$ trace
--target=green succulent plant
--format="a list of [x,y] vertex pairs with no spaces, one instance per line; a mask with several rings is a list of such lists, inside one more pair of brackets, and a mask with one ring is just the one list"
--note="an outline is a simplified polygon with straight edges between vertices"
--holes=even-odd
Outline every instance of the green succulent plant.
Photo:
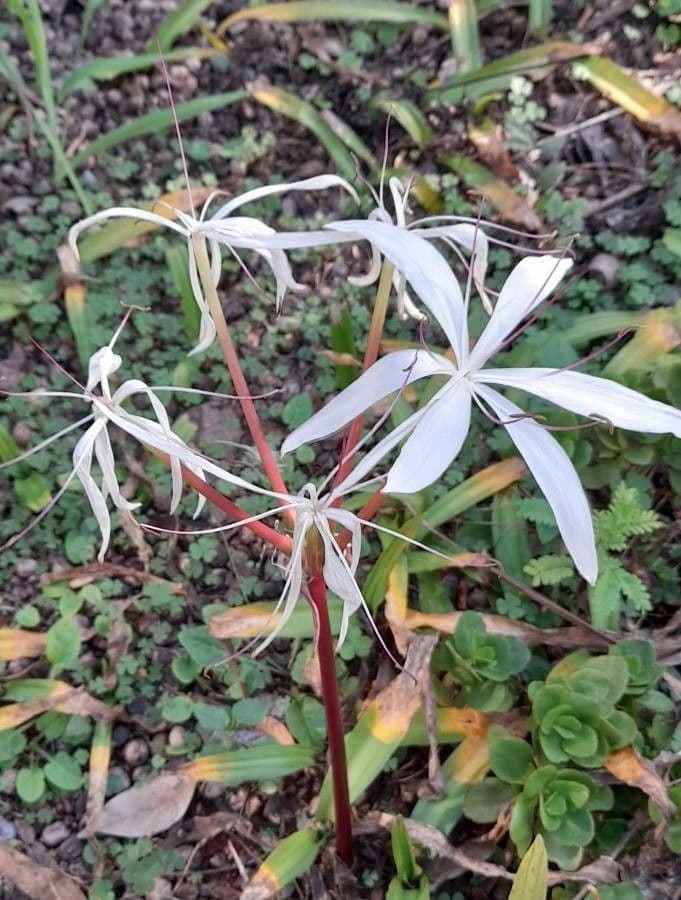
[[572,763],[585,768],[600,767],[609,752],[632,742],[638,731],[632,716],[614,707],[624,694],[629,680],[629,670],[625,659],[619,655],[590,658],[580,652],[566,658],[550,674],[546,683],[533,683],[529,689],[532,705],[532,719],[539,746],[549,762],[556,764]]
[[613,802],[612,790],[605,786],[599,786],[587,774],[571,769],[561,769],[554,765],[546,765],[532,772],[527,779],[522,792],[514,804],[509,832],[521,856],[527,851],[536,833],[540,833],[544,840],[549,859],[565,869],[573,869],[579,866],[584,848],[594,839],[595,827],[593,812],[611,809]]
[[435,665],[449,672],[462,687],[456,702],[489,712],[508,709],[513,698],[507,683],[511,677],[518,674],[526,667],[530,655],[527,647],[514,637],[488,634],[482,616],[469,610],[461,616],[453,636],[442,643],[436,652]]

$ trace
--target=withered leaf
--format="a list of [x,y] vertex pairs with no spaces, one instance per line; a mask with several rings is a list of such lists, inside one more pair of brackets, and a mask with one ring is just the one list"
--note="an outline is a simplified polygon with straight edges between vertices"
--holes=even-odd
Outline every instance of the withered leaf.
[[19,890],[33,900],[47,900],[47,898],[59,898],[59,900],[85,900],[85,896],[72,879],[59,872],[38,864],[25,855],[15,850],[4,843],[0,843],[0,874]]
[[136,838],[153,836],[167,830],[184,816],[192,799],[196,785],[195,780],[182,774],[162,774],[148,783],[134,786],[115,796],[104,805],[97,827],[98,833],[127,838]]

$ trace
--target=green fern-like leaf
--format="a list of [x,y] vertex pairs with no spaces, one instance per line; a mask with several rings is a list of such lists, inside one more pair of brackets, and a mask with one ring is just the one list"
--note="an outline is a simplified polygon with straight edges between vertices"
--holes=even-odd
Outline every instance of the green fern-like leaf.
[[625,570],[617,560],[600,553],[599,564],[600,568],[598,580],[589,592],[591,623],[601,629],[616,629],[619,625],[619,619],[623,610],[624,600],[628,600],[636,612],[645,613],[651,608],[650,595],[642,581],[635,575]]
[[574,566],[570,558],[565,555],[543,555],[528,562],[524,567],[524,572],[531,577],[533,586],[557,585],[571,578],[574,574]]
[[594,514],[594,523],[598,545],[606,550],[617,551],[625,549],[627,540],[633,536],[648,534],[662,526],[662,521],[655,511],[643,508],[639,493],[622,482],[618,486],[614,492],[609,509]]
[[523,518],[536,524],[551,526],[555,525],[555,518],[550,506],[546,500],[540,497],[522,498],[518,504],[518,511]]

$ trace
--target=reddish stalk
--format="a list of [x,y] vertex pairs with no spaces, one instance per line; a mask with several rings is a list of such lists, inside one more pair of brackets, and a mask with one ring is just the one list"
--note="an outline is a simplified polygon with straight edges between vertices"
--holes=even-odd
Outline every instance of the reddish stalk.
[[223,313],[221,304],[212,277],[205,238],[202,234],[194,234],[192,241],[199,276],[216,329],[219,343],[249,430],[265,472],[273,489],[280,493],[288,493],[273,453],[267,441],[247,383]]
[[336,844],[336,853],[348,866],[352,865],[353,857],[351,808],[349,797],[345,743],[339,693],[335,665],[335,653],[330,625],[327,602],[326,587],[323,577],[320,573],[312,577],[308,584],[309,595],[314,609],[317,627],[317,652],[320,666],[323,700],[326,716],[334,801]]
[[[377,361],[389,301],[394,267],[391,263],[384,261],[377,291],[368,338],[362,365],[362,373]],[[354,465],[354,458],[348,455],[356,446],[359,441],[365,417],[359,416],[352,422],[342,445],[341,462],[334,483],[339,485]]]
[[[237,522],[251,518],[251,515],[221,493],[211,485],[203,481],[182,464],[181,469],[184,482],[206,498],[209,502],[220,509]],[[290,555],[292,544],[290,537],[279,532],[267,525],[262,521],[244,522],[244,527],[248,528],[255,534],[283,553]]]

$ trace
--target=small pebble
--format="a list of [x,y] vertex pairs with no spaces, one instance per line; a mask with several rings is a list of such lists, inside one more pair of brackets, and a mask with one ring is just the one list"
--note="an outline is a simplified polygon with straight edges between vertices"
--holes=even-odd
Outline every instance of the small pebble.
[[41,834],[40,841],[47,847],[52,848],[57,846],[66,840],[70,835],[70,831],[64,822],[56,821],[45,827]]
[[37,560],[30,558],[25,558],[18,562],[15,570],[18,577],[23,578],[27,578],[31,576],[36,572],[38,563]]
[[79,859],[82,853],[83,841],[75,835],[70,835],[59,847],[57,851],[57,857],[61,860],[67,862],[71,862]]
[[17,777],[17,769],[7,769],[0,777],[0,793],[10,794],[14,793]]
[[146,743],[141,739],[137,738],[128,742],[124,747],[122,752],[123,758],[128,765],[132,767],[136,767],[145,763],[149,757],[149,749]]
[[207,782],[202,785],[201,789],[201,793],[204,798],[208,800],[213,800],[217,799],[223,795],[227,789],[226,785],[219,782]]
[[13,824],[1,816],[0,817],[0,842],[13,840],[16,837],[17,831]]
[[175,726],[169,731],[167,741],[169,746],[175,748],[180,748],[185,745],[186,735],[184,728],[180,726]]

